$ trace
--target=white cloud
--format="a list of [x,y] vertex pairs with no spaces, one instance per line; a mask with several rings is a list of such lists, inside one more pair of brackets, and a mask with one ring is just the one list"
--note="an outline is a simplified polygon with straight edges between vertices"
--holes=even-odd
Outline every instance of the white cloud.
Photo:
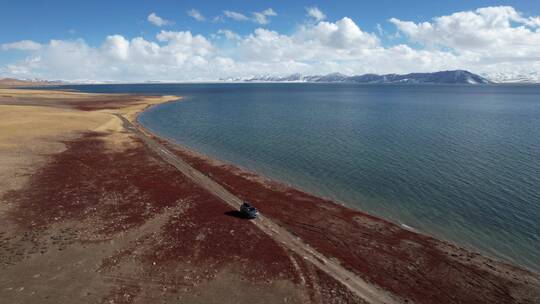
[[188,57],[196,55],[199,56],[205,56],[211,53],[213,48],[211,42],[201,35],[193,35],[188,31],[173,32],[175,31],[161,31],[156,37],[159,42],[166,42],[167,44],[161,48],[168,53],[175,54],[175,57],[179,55]]
[[263,15],[268,16],[277,16],[277,13],[271,8],[269,8],[261,12]]
[[[223,16],[232,19],[236,21],[251,21],[263,25],[270,23],[269,17],[277,16],[277,14],[271,7],[260,12],[253,12],[251,18],[246,15],[242,13],[237,12],[228,10],[223,11]],[[218,20],[222,18],[218,17],[215,19]]]
[[[509,7],[489,7],[434,18],[425,22],[403,21],[393,17],[390,21],[407,40],[388,46],[380,42],[383,31],[379,27],[379,34],[366,31],[358,26],[351,18],[345,17],[333,22],[311,20],[297,27],[288,34],[261,28],[242,36],[225,28],[207,37],[187,31],[161,31],[152,39],[137,37],[131,39],[122,35],[107,36],[98,46],[90,46],[83,40],[52,40],[45,44],[15,42],[2,45],[2,49],[19,49],[29,51],[29,56],[23,60],[0,66],[0,73],[9,76],[29,78],[114,80],[121,81],[166,80],[174,81],[189,80],[213,80],[225,77],[238,77],[265,74],[283,75],[292,73],[319,74],[338,72],[349,74],[422,72],[452,69],[467,69],[479,73],[505,72],[525,73],[540,70],[540,25],[537,16],[527,17]],[[222,16],[242,21],[258,21],[240,13],[226,11]],[[275,15],[274,10],[264,10],[265,16]],[[227,39],[218,39],[220,35]]]
[[155,13],[154,12],[149,15],[148,14],[147,20],[151,23],[159,27],[172,24],[173,22],[162,18]]
[[221,66],[213,61],[218,61],[222,64],[227,61],[215,54],[213,44],[201,35],[194,35],[190,32],[161,31],[155,37],[156,41],[148,41],[141,37],[137,37],[129,40],[120,35],[112,35],[107,37],[99,47],[92,47],[82,40],[67,41],[53,40],[43,46],[38,54],[30,56],[26,60],[5,66],[7,74],[23,78],[34,77],[57,79],[81,79],[131,81],[140,81],[146,79],[186,79],[187,75],[211,78],[210,71],[216,66]]
[[353,52],[360,49],[379,47],[379,40],[375,34],[365,32],[360,29],[353,20],[347,17],[345,17],[335,23],[327,22],[320,22],[313,26],[303,26],[297,34],[302,40],[316,41],[318,44],[332,48],[339,49],[345,49]]
[[89,47],[83,40],[69,41],[52,41],[41,50],[34,61],[23,61],[6,67],[10,75],[24,77],[31,75],[36,77],[58,79],[89,79],[127,81],[160,80],[213,80],[224,77],[237,77],[259,74],[285,74],[298,72],[312,74],[335,72],[353,73],[402,71],[393,60],[408,62],[399,65],[416,70],[433,69],[454,61],[453,57],[440,53],[436,59],[428,58],[433,55],[428,52],[422,53],[405,46],[386,49],[381,46],[375,34],[364,32],[349,18],[344,18],[335,22],[322,22],[302,26],[290,35],[281,34],[275,31],[259,28],[249,35],[243,37],[231,31],[223,30],[217,32],[235,42],[228,47],[218,47],[202,35],[194,35],[188,31],[160,31],[152,42],[139,37],[130,40],[120,35],[108,36],[98,48]]
[[318,22],[323,20],[326,19],[326,15],[317,7],[310,7],[306,8],[307,15],[312,18],[316,21]]
[[400,31],[415,41],[430,47],[438,47],[449,48],[461,54],[471,52],[484,57],[499,57],[503,58],[522,57],[540,58],[540,24],[538,24],[538,17],[525,18],[512,7],[501,6],[481,8],[473,11],[458,12],[451,15],[434,18],[432,22],[415,23],[410,21],[403,21],[396,18],[389,19]]
[[113,58],[121,60],[126,60],[129,58],[129,54],[130,42],[120,35],[111,35],[113,36],[108,36],[102,46],[103,52],[109,55]]
[[261,12],[253,12],[253,21],[259,24],[267,24],[270,22],[268,17],[273,16],[277,16],[277,13],[271,8],[269,8]]
[[239,55],[249,61],[268,61],[272,62],[290,60],[299,54],[295,44],[293,38],[289,36],[280,34],[274,31],[258,28],[250,35],[240,42]]
[[520,73],[527,74],[540,68],[540,26],[539,17],[526,17],[512,7],[506,6],[480,8],[473,11],[464,11],[445,16],[435,17],[429,22],[416,23],[395,18],[390,19],[400,32],[404,34],[413,41],[421,44],[429,50],[443,50],[456,56],[459,60],[459,66],[465,69],[469,69],[487,74],[514,73]]
[[230,18],[237,21],[245,21],[250,19],[245,15],[241,13],[233,11],[225,10],[223,13],[225,17]]
[[218,34],[225,36],[225,38],[229,39],[230,40],[240,40],[241,38],[241,36],[234,32],[230,30],[224,29],[220,29],[218,32]]
[[206,19],[199,11],[195,9],[192,9],[187,12],[188,15],[198,21],[205,21]]
[[15,42],[2,44],[1,47],[2,50],[14,50],[31,51],[38,50],[41,48],[41,44],[38,43],[30,40],[22,40]]

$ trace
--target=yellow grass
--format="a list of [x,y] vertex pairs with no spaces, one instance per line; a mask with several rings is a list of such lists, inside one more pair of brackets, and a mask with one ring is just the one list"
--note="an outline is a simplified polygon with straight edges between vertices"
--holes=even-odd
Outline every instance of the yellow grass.
[[[90,101],[94,98],[101,98],[105,97],[113,99],[126,97],[128,95],[98,94],[42,90],[6,89],[0,89],[0,196],[8,190],[15,189],[23,185],[25,178],[41,166],[46,160],[48,155],[61,152],[65,149],[63,140],[75,138],[86,131],[96,131],[108,133],[106,144],[109,149],[122,150],[130,146],[132,139],[123,131],[122,122],[113,114],[120,113],[133,121],[139,112],[152,105],[179,98],[174,96],[152,97],[142,97],[136,102],[121,109],[92,111],[82,111],[67,107],[66,100],[72,104],[78,101]],[[17,105],[17,100],[24,100],[24,105]],[[3,101],[9,101],[7,105],[2,105]]]

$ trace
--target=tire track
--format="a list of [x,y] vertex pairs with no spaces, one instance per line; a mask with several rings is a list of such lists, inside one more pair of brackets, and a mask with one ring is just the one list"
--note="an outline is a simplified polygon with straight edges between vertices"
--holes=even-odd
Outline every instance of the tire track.
[[[337,262],[329,259],[292,234],[263,215],[260,215],[259,219],[250,222],[268,235],[315,266],[335,279],[345,286],[355,294],[367,302],[375,304],[384,303],[390,304],[401,302],[394,296],[378,287],[367,282],[352,272],[346,269]],[[119,114],[114,114],[122,120],[125,129],[135,135],[145,143],[147,147],[194,182],[229,205],[233,208],[237,209],[242,205],[243,201],[204,174],[192,167],[186,162],[148,135],[123,116]]]

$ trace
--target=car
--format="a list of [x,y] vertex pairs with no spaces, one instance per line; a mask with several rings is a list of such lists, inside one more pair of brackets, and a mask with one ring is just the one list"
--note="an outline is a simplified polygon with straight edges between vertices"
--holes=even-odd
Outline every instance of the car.
[[249,219],[254,219],[258,217],[259,215],[259,211],[248,202],[244,202],[241,206],[240,208],[240,212],[241,212],[243,216]]

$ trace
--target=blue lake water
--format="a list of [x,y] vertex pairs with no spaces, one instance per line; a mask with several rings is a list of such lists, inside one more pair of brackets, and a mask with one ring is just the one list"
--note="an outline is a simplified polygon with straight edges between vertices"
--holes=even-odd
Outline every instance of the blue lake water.
[[420,231],[535,269],[540,269],[540,85],[499,85],[477,86],[442,85],[366,85],[322,84],[147,84],[130,85],[71,86],[76,89],[89,92],[125,92],[149,94],[176,94],[186,97],[182,102],[161,105],[148,110],[140,116],[140,121],[150,129],[181,144],[216,158],[230,162],[298,187],[312,193],[340,201],[350,206],[414,228]]

